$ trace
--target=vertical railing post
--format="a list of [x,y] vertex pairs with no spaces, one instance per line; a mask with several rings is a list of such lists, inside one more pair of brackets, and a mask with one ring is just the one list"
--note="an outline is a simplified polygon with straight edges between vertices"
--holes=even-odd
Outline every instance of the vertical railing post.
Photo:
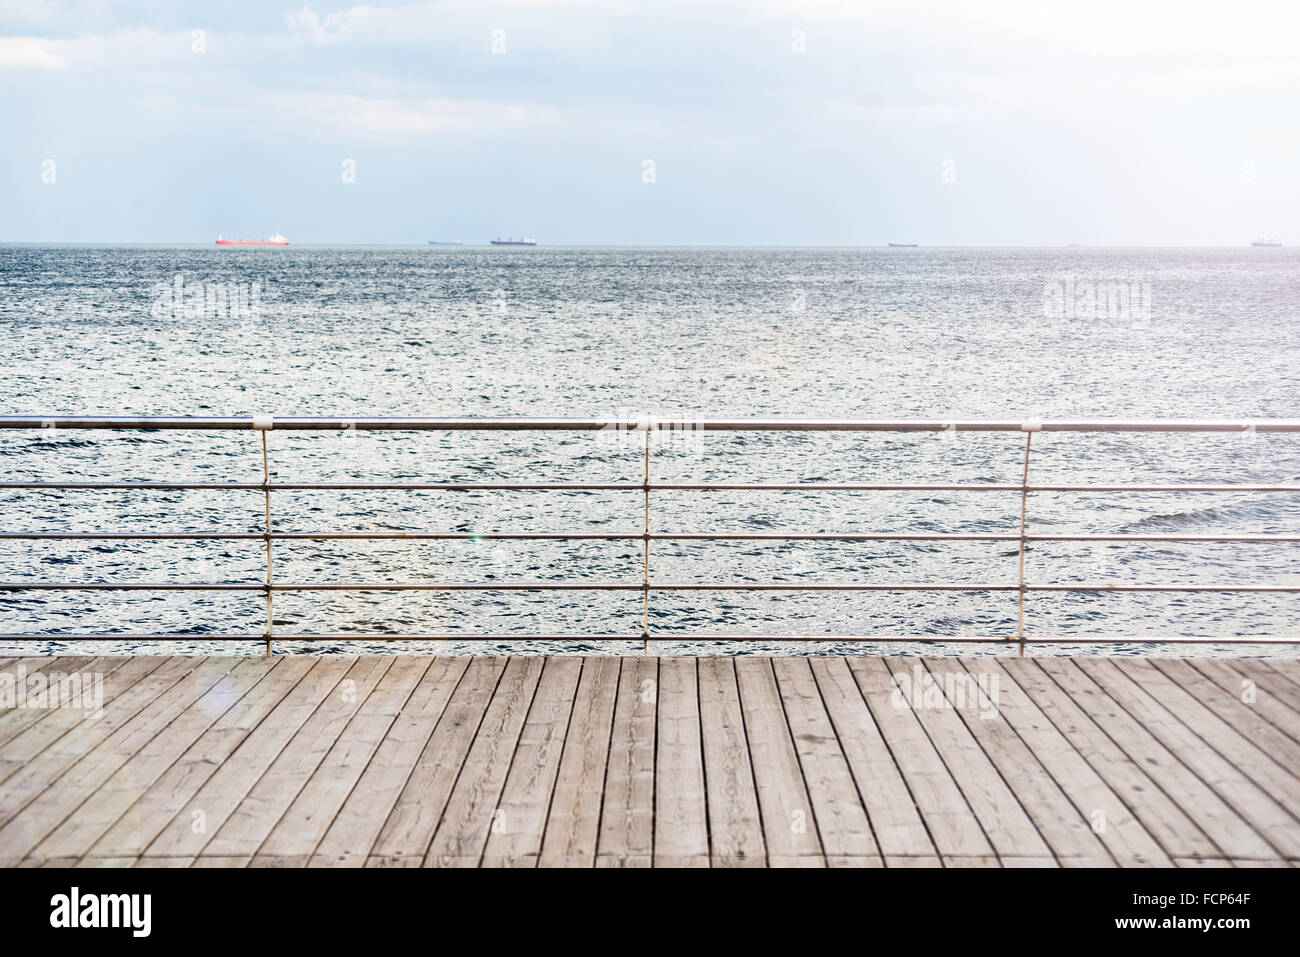
[[262,466],[263,472],[264,514],[265,518],[264,533],[266,564],[265,582],[264,586],[266,609],[265,655],[270,656],[272,652],[273,628],[272,553],[269,461],[267,445],[267,433],[273,426],[273,417],[254,415],[253,420],[253,428],[259,430],[261,434]]
[[1021,428],[1026,434],[1021,487],[1021,505],[1019,547],[1018,614],[1018,629],[1019,657],[1024,657],[1026,648],[1025,617],[1026,584],[1025,565],[1027,542],[1027,511],[1029,466],[1033,432],[1041,431],[1041,420],[1031,420],[1023,423]]
[[652,421],[645,417],[640,424],[644,424],[645,437],[644,441],[643,518],[643,583],[642,587],[643,599],[643,655],[648,653],[648,643],[650,639],[648,622],[650,571],[650,441]]

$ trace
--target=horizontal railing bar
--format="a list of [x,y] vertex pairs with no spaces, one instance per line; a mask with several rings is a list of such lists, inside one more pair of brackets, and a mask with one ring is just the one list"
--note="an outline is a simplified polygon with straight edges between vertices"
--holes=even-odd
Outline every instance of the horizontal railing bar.
[[1033,534],[1025,536],[1027,541],[1051,542],[1055,541],[1068,542],[1214,542],[1237,543],[1300,543],[1300,536],[1282,535],[1167,535],[1158,534],[1146,535],[1088,534],[1054,535]]
[[[524,640],[608,640],[643,641],[645,636],[640,633],[576,634],[563,634],[479,633],[460,635],[453,633],[420,634],[352,633],[317,634],[291,634],[282,636],[278,631],[275,636],[276,643],[286,640],[300,641],[391,640],[478,640],[491,641]],[[29,633],[0,634],[0,641],[16,640],[63,641],[96,640],[135,641],[247,641],[265,642],[265,632],[257,633],[229,633],[197,634],[173,633],[119,633],[51,634]]]
[[[626,482],[594,483],[274,483],[267,485],[258,483],[85,482],[0,482],[0,490],[73,490],[179,491],[183,490],[224,491],[241,490],[260,491],[459,491],[645,491],[647,484]],[[1016,484],[803,483],[656,483],[647,486],[653,491],[937,491],[1022,492],[1026,487]],[[1045,484],[1027,486],[1029,492],[1196,492],[1219,493],[1242,492],[1300,492],[1300,485],[1265,484],[1257,485],[1221,485],[1195,484],[1173,485],[1091,485]]]
[[0,539],[71,540],[125,540],[129,541],[208,540],[312,540],[603,540],[630,540],[644,537],[642,532],[471,532],[394,532],[208,532],[147,532],[143,533],[119,532],[106,533],[96,532],[0,532]]
[[[50,582],[0,582],[0,591],[40,590],[44,591],[121,590],[188,591],[242,591],[257,592],[274,591],[639,591],[647,586],[639,582],[571,582],[567,581],[493,582],[473,581],[469,582],[276,582],[271,584],[240,582],[209,583],[121,582],[56,583]],[[861,590],[932,590],[941,591],[964,590],[976,591],[1017,589],[1018,585],[949,585],[836,583],[694,583],[672,584],[650,583],[650,590],[796,590],[800,591]]]
[[974,419],[872,419],[792,417],[709,418],[672,416],[542,417],[366,417],[240,416],[224,417],[0,415],[0,428],[17,429],[239,430],[264,429],[307,431],[374,430],[524,431],[866,431],[991,432],[1052,431],[1085,432],[1300,432],[1300,419],[1134,419],[1096,419],[1060,420],[1023,418],[1010,420]]
[[[912,541],[1018,541],[1020,536],[1010,533],[1001,534],[819,533],[646,533],[638,531],[601,532],[521,532],[394,531],[390,532],[274,532],[270,533],[246,532],[0,532],[0,540],[115,540],[138,541],[199,540],[302,540],[537,540],[553,541],[574,540],[604,540],[611,541],[648,539],[663,541],[782,541],[786,540],[799,541]],[[1299,536],[1291,541],[1300,542]]]
[[[340,532],[182,532],[0,532],[0,540],[170,541],[181,540],[212,541],[315,540],[540,540],[544,541],[589,540],[615,541],[648,539],[660,541],[1020,541],[1020,536],[1014,533],[814,533],[790,532],[750,533],[709,532],[691,533],[645,533],[637,531],[598,532],[534,532],[512,531],[479,532],[440,531]],[[1036,534],[1024,536],[1027,541],[1050,542],[1127,542],[1252,543],[1300,543],[1300,535],[1209,535]]]
[[[698,634],[686,632],[649,635],[649,641],[681,642],[704,641],[733,642],[782,641],[831,642],[1020,644],[1018,636],[974,636],[838,634],[823,635],[801,634]],[[390,634],[337,633],[333,634],[277,634],[276,641],[467,641],[643,641],[647,637],[641,634],[553,634],[537,635],[516,633],[484,634],[433,633],[429,634]],[[1261,645],[1300,644],[1300,637],[1272,636],[1150,636],[1062,635],[1024,638],[1027,643],[1066,644],[1114,644],[1127,643]],[[201,641],[265,641],[265,634],[181,634],[173,633],[143,634],[53,634],[19,633],[0,635],[0,641]]]
[[[52,582],[0,582],[0,591],[64,591],[109,590],[285,592],[294,591],[638,591],[647,588],[652,591],[986,591],[1019,591],[1020,584],[964,583],[864,583],[732,582],[670,583],[558,581],[493,582],[473,581],[469,582],[288,582],[262,583],[228,582],[223,583],[111,582],[60,583]],[[1025,584],[1025,591],[1095,592],[1222,592],[1227,593],[1300,592],[1300,584],[1234,585],[1135,585],[1078,583],[1074,584]]]
[[1230,586],[1217,584],[1198,585],[1122,585],[1105,583],[1097,584],[1063,584],[1058,583],[1025,585],[1027,591],[1091,592],[1212,592],[1235,593],[1270,592],[1291,593],[1300,591],[1300,584],[1294,585],[1275,584]]
[[0,489],[43,490],[201,490],[223,491],[238,490],[273,491],[314,490],[358,490],[363,491],[440,490],[463,491],[488,490],[496,491],[529,490],[551,491],[644,490],[641,483],[383,483],[361,482],[305,483],[201,483],[177,482],[89,482],[0,482]]

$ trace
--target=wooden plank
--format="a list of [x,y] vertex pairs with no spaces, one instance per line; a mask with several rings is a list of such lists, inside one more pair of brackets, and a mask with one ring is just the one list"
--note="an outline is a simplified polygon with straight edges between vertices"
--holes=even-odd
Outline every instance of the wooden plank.
[[[1054,858],[1026,858],[1008,857],[1001,860],[1002,868],[1057,868],[1063,866]],[[1070,861],[1075,866],[1093,866],[1094,862],[1088,858],[1062,858]]]
[[932,868],[938,868],[943,866],[939,857],[926,855],[914,856],[891,855],[885,857],[885,868],[911,869]]
[[888,856],[920,856],[937,858],[933,844],[906,784],[844,658],[815,655],[809,659],[811,670],[863,802],[882,854]]
[[[658,691],[658,659],[647,657],[623,658],[616,700],[597,850],[597,866],[608,866],[615,861],[644,858],[648,864],[653,854],[653,802],[655,767],[656,706]],[[600,857],[609,857],[611,861],[601,862]]]
[[874,857],[879,853],[862,799],[806,656],[771,658],[781,700],[815,814],[817,830],[826,856],[853,858]]
[[[71,808],[61,807],[54,785],[73,767],[104,741],[117,733],[151,702],[178,683],[199,665],[200,661],[175,657],[166,659],[144,658],[116,671],[112,683],[106,686],[104,714],[93,720],[72,712],[54,720],[50,733],[39,730],[44,721],[11,740],[5,754],[13,754],[16,765],[8,774],[0,796],[0,837],[9,829],[22,833],[29,831],[28,818],[40,818],[42,826],[26,849],[31,849]],[[36,735],[39,748],[27,740],[28,735]]]
[[194,858],[190,857],[140,857],[135,859],[135,867],[148,867],[148,869],[163,869],[167,867],[178,870],[184,867],[195,867]]
[[[31,851],[109,777],[195,700],[217,683],[236,663],[235,659],[211,658],[184,664],[164,675],[160,683],[168,685],[160,691],[146,679],[132,686],[128,691],[150,686],[142,696],[146,701],[131,704],[131,716],[108,734],[83,735],[75,757],[67,762],[60,753],[54,764],[63,769],[56,787],[42,786],[39,793],[30,796],[31,803],[0,829],[0,866],[8,866]],[[6,795],[13,795],[19,786],[25,792],[34,785],[25,768],[6,783]],[[43,753],[28,769],[49,755],[68,749],[67,741],[90,722],[83,722]],[[96,725],[108,721],[108,713]]]
[[500,800],[524,725],[537,690],[545,659],[534,657],[512,657],[507,664],[477,736],[466,758],[425,858],[425,866],[477,866],[480,862],[492,829],[508,828],[510,823],[501,817]]
[[[59,709],[44,713],[48,720],[36,720],[29,717],[10,726],[15,732],[0,748],[0,783],[21,769],[33,770],[37,757],[74,728],[88,724],[90,728],[82,727],[70,748],[63,748],[68,753],[79,753],[78,748],[94,746],[82,743],[87,737],[94,739],[95,727],[107,734],[101,717],[88,722],[89,714],[75,709]],[[105,675],[103,692],[106,712],[112,704],[113,718],[118,724],[128,716],[132,702],[140,704],[140,695],[148,692],[161,693],[162,686],[156,682],[139,692],[129,690],[132,686],[162,666],[168,659],[158,658],[128,659],[120,668],[116,667]],[[14,709],[28,715],[32,713],[29,709]],[[174,670],[180,663],[171,666]]]
[[104,857],[95,858],[69,858],[75,862],[71,865],[78,868],[114,869],[124,869],[134,867],[135,858],[127,857],[110,858]]
[[[998,723],[1004,722],[1024,743],[1068,798],[1104,847],[1103,855],[1122,866],[1172,866],[1172,861],[1124,801],[1054,724],[1043,710],[1054,708],[1050,701],[1043,702],[1043,708],[1006,672],[998,658],[990,657],[962,659],[969,674],[975,669],[999,676],[997,692]],[[1076,866],[1096,866],[1105,862],[1092,850],[1077,856],[1055,847],[1059,858]]]
[[769,866],[791,866],[780,862],[798,857],[811,857],[825,863],[818,831],[818,820],[807,789],[770,658],[740,657],[734,663],[744,719],[744,732],[748,743]]
[[1278,677],[1285,679],[1283,684],[1277,686],[1277,693],[1281,696],[1285,696],[1288,703],[1294,710],[1300,712],[1300,663],[1295,659],[1285,659],[1269,658],[1267,659],[1231,659],[1247,674],[1257,679],[1262,678],[1272,679]]
[[499,825],[491,828],[483,857],[482,866],[536,866],[539,855],[565,741],[574,707],[575,695],[583,664],[582,658],[546,658],[531,708],[525,721],[499,803]]
[[138,858],[134,864],[135,868],[163,869],[167,868],[180,869],[195,866],[194,858],[186,857],[152,857],[148,858]]
[[906,783],[934,845],[942,856],[968,856],[993,854],[993,849],[977,818],[907,700],[899,696],[889,669],[880,658],[858,658],[849,660],[849,666],[865,701]]
[[258,853],[249,862],[247,867],[263,869],[271,868],[280,869],[300,869],[306,867],[309,857],[305,855],[281,856],[269,855]]
[[708,867],[709,845],[696,659],[685,657],[664,657],[659,662],[658,717],[658,748],[655,779],[654,832],[654,866],[659,867]]
[[[1283,806],[1300,807],[1300,800],[1293,800],[1296,781],[1235,731],[1172,684],[1155,669],[1137,662],[1124,664],[1154,683],[1160,681],[1171,696],[1161,702],[1134,680],[1116,660],[1083,659],[1076,663],[1131,715],[1157,737],[1283,856],[1300,855],[1300,821]],[[1228,854],[1232,857],[1272,857],[1278,854],[1267,852],[1252,854]],[[1217,741],[1219,748],[1233,751],[1235,763],[1229,761],[1214,746]],[[1187,725],[1188,720],[1195,722],[1195,730]],[[1262,787],[1255,778],[1269,782]]]
[[213,834],[222,827],[262,775],[327,696],[336,691],[346,672],[357,660],[351,656],[328,656],[321,659],[239,745],[230,757],[220,765],[185,804],[159,831],[145,849],[142,857],[199,857]]
[[[921,658],[926,668],[933,677],[957,717],[1011,789],[1052,854],[1002,854],[1004,859],[1040,860],[1049,856],[1054,867],[1056,858],[1075,858],[1090,862],[1095,866],[1111,866],[1115,862],[1091,827],[1085,811],[1074,804],[1054,776],[1009,723],[1002,709],[1011,705],[1003,699],[1002,674],[992,656],[975,661],[952,658]],[[1065,742],[1056,740],[1044,750],[1052,751],[1053,747],[1071,750]],[[1051,761],[1051,753],[1042,756],[1043,760]]]
[[[930,697],[923,694],[925,669],[918,659],[887,658],[875,664],[889,670],[904,702],[908,704],[937,750],[979,823],[995,854],[999,856],[1048,856],[1051,852],[1014,793],[1007,785],[958,716],[937,697],[932,708]],[[903,689],[915,686],[916,690],[905,694]]]
[[[1243,702],[1241,689],[1230,690],[1231,683],[1226,688],[1217,683],[1185,659],[1148,659],[1150,663],[1187,694],[1229,724],[1267,754],[1283,768],[1294,774],[1300,773],[1300,742],[1291,737],[1271,721],[1260,708]],[[1296,721],[1296,729],[1300,731],[1300,717]]]
[[259,848],[252,864],[258,867],[260,857],[283,858],[302,856],[305,862],[312,855],[340,809],[431,663],[429,658],[396,657],[374,689],[365,699]]
[[[1032,661],[1053,679],[1113,739],[1123,748],[1132,763],[1140,767],[1212,840],[1214,851],[1200,855],[1185,855],[1161,841],[1173,857],[1192,856],[1224,856],[1224,851],[1243,857],[1266,857],[1275,855],[1273,848],[1196,774],[1185,766],[1154,733],[1152,729],[1129,713],[1070,658],[1039,658]],[[1156,831],[1149,819],[1144,819],[1154,835]]]
[[1300,712],[1287,703],[1289,693],[1278,696],[1277,690],[1287,691],[1285,679],[1267,672],[1249,674],[1232,667],[1232,662],[1216,659],[1187,659],[1188,666],[1206,677],[1238,701],[1243,701],[1248,692],[1252,699],[1247,706],[1288,738],[1300,742]]
[[[111,670],[126,659],[121,658],[64,657],[39,659],[16,659],[0,666],[0,670],[13,682],[14,707],[0,709],[0,748],[4,748],[9,740],[49,715],[64,709],[25,707],[17,707],[19,689],[30,687],[29,679],[36,674],[42,675],[42,681],[48,682],[47,671],[71,675]],[[0,781],[5,775],[4,768],[0,765]]]
[[369,857],[392,860],[416,856],[422,860],[431,842],[463,763],[466,759],[505,668],[504,658],[482,656],[471,659],[463,678],[458,684],[396,802],[389,812]]
[[1280,859],[1259,860],[1237,859],[1231,861],[1232,866],[1238,868],[1288,868],[1294,866],[1291,862]]
[[919,659],[886,658],[885,663],[898,682],[911,682],[917,686],[910,699],[912,709],[940,753],[998,856],[1050,857],[1051,851],[1022,805],[1017,794],[1011,789],[953,709],[944,705],[940,695],[934,707],[921,690],[927,671]]
[[[42,707],[18,707],[7,711],[0,711],[0,781],[3,781],[67,732],[92,714],[84,707]],[[92,706],[97,690],[105,702],[131,679],[109,680],[109,675],[130,658],[72,658],[59,661],[82,662],[75,674],[82,683],[82,694],[90,694]],[[92,677],[96,676],[90,690],[85,689]],[[81,703],[87,703],[84,696]]]
[[766,858],[755,779],[749,752],[734,663],[730,657],[713,656],[700,658],[697,662],[707,803],[711,844],[712,866],[762,866]]
[[469,657],[436,657],[385,737],[377,751],[318,846],[309,866],[363,866],[390,812],[399,798],[422,752],[426,747],[469,663]]
[[[1214,856],[1221,853],[1207,835],[1143,769],[1145,764],[1134,759],[1122,745],[1129,745],[1133,751],[1160,761],[1167,761],[1159,748],[1149,754],[1151,739],[1131,723],[1121,719],[1107,722],[1114,736],[1098,722],[1098,708],[1118,709],[1090,684],[1082,686],[1083,699],[1068,694],[1033,658],[1000,658],[998,664],[1115,794],[1141,826],[1158,843],[1167,856]],[[1107,815],[1108,831],[1112,820],[1128,821],[1123,812],[1103,802],[1097,804]],[[1140,840],[1130,832],[1131,844]]]
[[216,856],[255,856],[279,819],[319,767],[325,756],[394,662],[394,658],[383,656],[360,656],[333,693],[323,698],[316,709],[221,825],[212,831],[212,837],[201,853]]
[[[95,656],[55,655],[33,655],[29,656],[12,656],[0,659],[0,670],[21,665],[27,674],[37,673],[49,667],[64,671],[68,671],[82,666]],[[112,656],[122,660],[126,660],[125,656]]]
[[87,853],[92,856],[139,856],[212,775],[224,764],[247,737],[320,660],[315,658],[295,655],[276,659],[278,666],[238,701],[195,741],[174,764],[141,794],[138,800],[104,833]]
[[177,761],[194,742],[278,666],[282,658],[246,658],[238,660],[216,683],[176,714],[110,776],[100,782],[82,804],[48,835],[37,850],[37,855],[52,856],[70,855],[80,857]]
[[767,860],[767,867],[775,869],[808,868],[825,868],[827,865],[825,857],[821,855],[799,855],[793,856],[773,855],[769,853]]
[[585,657],[576,693],[570,727],[565,739],[553,799],[547,820],[539,864],[543,867],[568,866],[592,867],[595,861],[602,803],[621,661],[612,657]]

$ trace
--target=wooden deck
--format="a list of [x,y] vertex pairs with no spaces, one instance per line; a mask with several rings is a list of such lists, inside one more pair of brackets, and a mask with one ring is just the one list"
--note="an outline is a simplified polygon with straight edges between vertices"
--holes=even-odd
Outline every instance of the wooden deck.
[[[53,658],[0,660],[0,671],[104,673],[104,711],[95,721],[73,707],[0,710],[0,864],[7,866],[935,866],[1290,866],[1300,858],[1300,662],[1275,660],[800,657],[778,658],[285,656],[270,658]],[[911,694],[918,667],[939,678],[942,689]]]

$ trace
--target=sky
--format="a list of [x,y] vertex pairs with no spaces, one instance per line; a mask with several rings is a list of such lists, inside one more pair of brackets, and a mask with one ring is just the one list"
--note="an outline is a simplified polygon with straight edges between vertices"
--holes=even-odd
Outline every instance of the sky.
[[295,243],[416,243],[530,235],[547,245],[1066,245],[1242,245],[1262,236],[1300,243],[1300,2],[1296,0],[1187,0],[939,2],[920,0],[451,0],[350,6],[255,0],[215,3],[3,0],[0,4],[0,242],[211,242],[219,235],[264,236],[278,230]]

